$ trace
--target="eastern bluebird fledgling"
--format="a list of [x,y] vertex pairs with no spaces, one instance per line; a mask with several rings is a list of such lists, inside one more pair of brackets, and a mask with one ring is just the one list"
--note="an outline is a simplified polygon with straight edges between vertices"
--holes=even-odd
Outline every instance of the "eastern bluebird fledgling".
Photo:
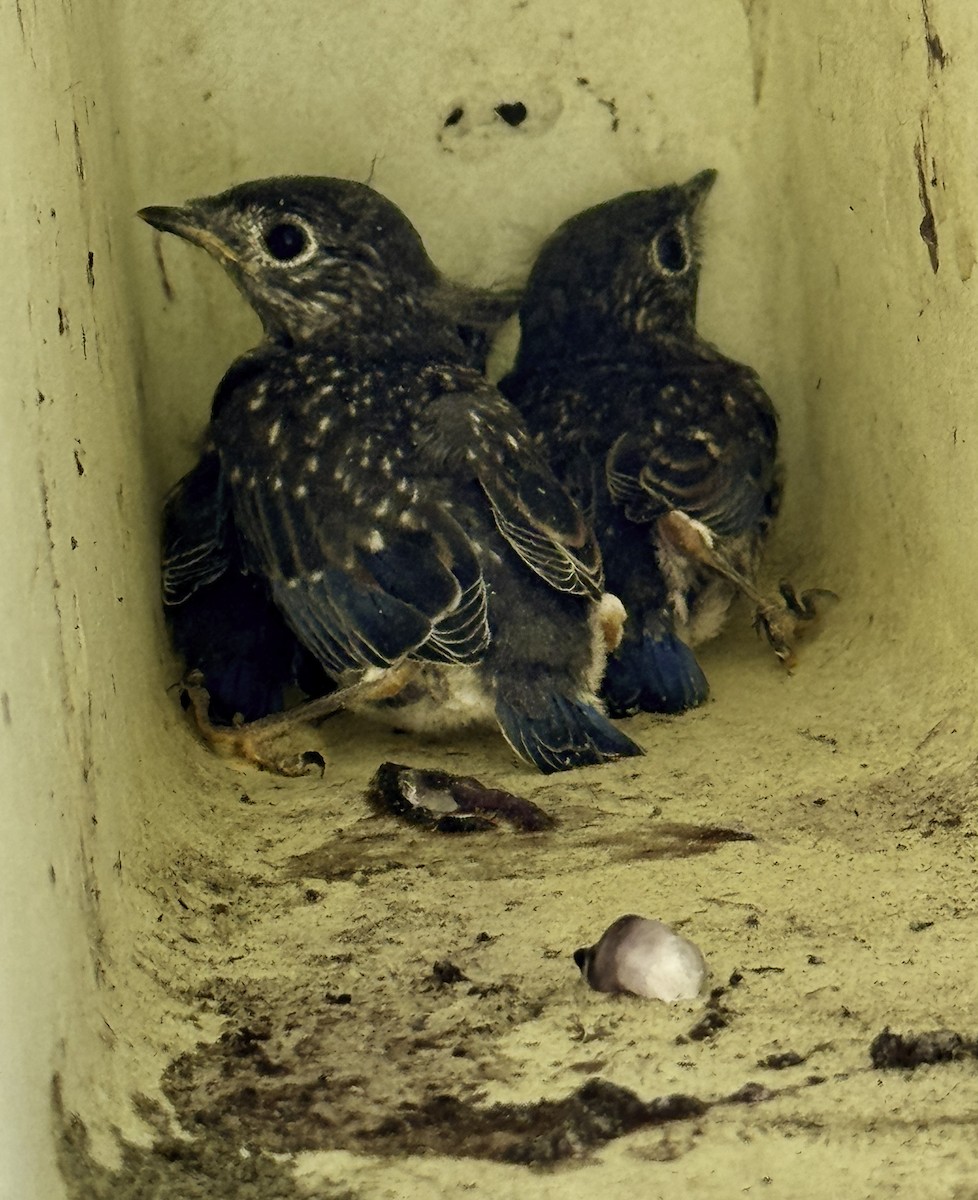
[[[334,179],[288,177],[245,184],[179,208],[149,208],[139,214],[152,225],[200,245],[221,262],[263,321],[265,340],[231,365],[214,398],[210,427],[220,475],[219,492],[233,523],[244,571],[263,580],[276,609],[351,705],[390,708],[405,728],[440,728],[494,717],[512,749],[546,773],[642,752],[602,712],[594,694],[603,665],[610,608],[603,602],[600,552],[579,510],[556,480],[512,406],[472,366],[455,305],[416,232],[398,208],[365,185]],[[275,765],[254,742],[238,747],[264,765]],[[201,544],[195,570],[206,575],[213,548]]]
[[209,443],[195,466],[169,492],[163,510],[162,583],[164,611],[175,649],[184,661],[187,681],[200,679],[208,691],[210,719],[219,724],[252,721],[283,709],[288,688],[297,687],[308,695],[323,695],[333,686],[293,633],[274,604],[266,580],[246,571],[230,508],[228,492],[216,448]]
[[[195,466],[169,491],[164,504],[162,539],[162,587],[164,610],[174,646],[185,664],[187,680],[201,679],[209,697],[209,719],[219,724],[249,722],[283,709],[289,689],[294,687],[311,697],[329,693],[334,685],[276,608],[266,579],[245,569],[231,512],[230,499],[216,447],[209,441]],[[520,292],[512,290],[493,291],[466,286],[441,278],[441,302],[446,313],[454,312],[472,364],[483,369],[493,333],[517,310]]]
[[789,653],[780,621],[785,608],[758,595],[753,582],[763,542],[779,504],[776,413],[753,370],[728,358],[696,332],[695,311],[701,257],[697,233],[697,213],[717,174],[707,169],[683,184],[626,194],[573,216],[548,239],[533,266],[520,309],[521,339],[514,369],[499,385],[547,449],[554,469],[593,521],[604,559],[608,589],[623,600],[628,616],[622,642],[609,659],[603,694],[614,717],[639,711],[678,712],[703,702],[709,686],[691,647],[718,633],[735,590],[745,590],[764,610],[758,614],[782,658]]

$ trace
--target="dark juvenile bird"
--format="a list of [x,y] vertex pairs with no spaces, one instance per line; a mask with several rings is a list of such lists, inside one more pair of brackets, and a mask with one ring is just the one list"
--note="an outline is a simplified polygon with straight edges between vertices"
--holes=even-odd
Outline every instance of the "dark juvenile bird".
[[520,307],[521,339],[514,369],[499,385],[547,448],[556,472],[592,518],[603,556],[609,590],[621,597],[628,615],[623,640],[609,660],[603,692],[612,716],[645,711],[675,712],[700,704],[709,687],[691,647],[718,633],[736,589],[755,598],[778,652],[787,655],[782,605],[757,594],[753,582],[761,548],[779,503],[776,415],[754,371],[728,358],[696,332],[695,315],[701,256],[697,233],[698,211],[716,176],[707,169],[684,184],[626,194],[571,218],[548,239],[535,263]]
[[[350,705],[389,708],[405,728],[440,728],[493,717],[513,749],[546,772],[642,752],[603,715],[594,696],[615,617],[602,595],[601,556],[581,513],[555,479],[514,409],[484,380],[458,327],[479,322],[459,318],[456,297],[429,260],[419,236],[398,208],[366,186],[343,180],[290,177],[245,184],[179,208],[144,208],[145,221],[206,248],[226,269],[264,323],[265,340],[231,365],[214,398],[210,428],[217,482],[207,485],[210,530],[232,528],[233,565],[262,581],[275,608]],[[169,569],[184,581],[217,579],[228,566],[227,538],[211,533],[173,559]],[[262,735],[283,725],[265,720],[228,739],[258,762],[275,766]]]
[[[296,688],[310,696],[320,696],[332,691],[332,682],[295,634],[275,604],[267,580],[246,570],[234,525],[217,449],[209,437],[197,463],[169,492],[164,503],[162,541],[162,584],[164,610],[174,646],[185,664],[188,678],[202,680],[209,696],[209,718],[218,723],[249,722],[283,709],[290,688]],[[473,366],[483,369],[492,334],[517,310],[519,291],[493,291],[464,286],[442,279],[440,302],[447,314],[454,311]]]
[[316,697],[332,690],[332,683],[296,637],[273,602],[266,580],[246,570],[228,501],[227,488],[216,447],[209,441],[196,465],[170,490],[163,507],[162,584],[164,611],[174,646],[186,665],[185,681],[200,681],[207,688],[209,717],[218,724],[249,722],[283,709],[288,689],[295,688]]

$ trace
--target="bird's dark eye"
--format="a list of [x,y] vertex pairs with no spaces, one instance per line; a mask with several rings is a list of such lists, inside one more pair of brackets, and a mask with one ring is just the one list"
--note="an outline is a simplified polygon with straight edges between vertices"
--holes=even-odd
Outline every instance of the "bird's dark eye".
[[265,243],[270,254],[278,261],[287,262],[294,260],[307,248],[309,241],[306,231],[299,225],[289,222],[283,222],[273,226],[264,235]]
[[688,264],[688,258],[686,244],[679,230],[674,227],[670,227],[659,233],[653,241],[653,251],[656,264],[664,271],[669,274],[678,274],[684,271]]

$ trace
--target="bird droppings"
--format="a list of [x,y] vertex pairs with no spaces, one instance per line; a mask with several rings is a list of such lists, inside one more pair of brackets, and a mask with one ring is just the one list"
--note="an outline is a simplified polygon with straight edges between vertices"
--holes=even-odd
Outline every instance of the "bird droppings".
[[454,775],[441,770],[422,770],[386,761],[380,766],[368,785],[367,800],[374,809],[382,813],[391,813],[411,823],[442,833],[460,833],[483,832],[496,828],[496,818],[503,818],[519,832],[541,832],[556,827],[555,819],[532,802],[501,789],[487,787],[474,778]]
[[773,1053],[762,1058],[757,1061],[757,1066],[763,1069],[780,1071],[795,1066],[803,1064],[807,1061],[809,1055],[804,1055],[791,1051]]
[[[632,1091],[599,1077],[561,1099],[519,1103],[479,1104],[459,1076],[474,1079],[484,1056],[470,1020],[462,1016],[441,1034],[427,1031],[441,1007],[458,1004],[459,987],[468,978],[453,962],[436,962],[428,979],[436,986],[416,989],[417,1018],[386,1048],[388,1055],[420,1054],[436,1066],[443,1055],[455,1065],[443,1068],[442,1088],[418,1090],[411,1075],[383,1069],[384,1046],[375,1046],[376,1066],[352,1077],[333,1074],[323,1038],[330,1025],[349,1040],[367,1034],[382,1042],[392,1030],[371,1020],[371,1003],[339,1006],[321,998],[293,997],[283,1007],[291,1014],[284,1025],[270,1016],[230,1030],[215,1043],[179,1058],[166,1074],[165,1091],[186,1131],[194,1137],[218,1137],[276,1154],[335,1148],[386,1156],[434,1153],[544,1166],[580,1157],[593,1148],[649,1125],[702,1117],[716,1103],[756,1103],[777,1094],[751,1082],[716,1102],[689,1095],[665,1095],[644,1102]],[[519,1023],[530,1015],[506,986],[498,989],[469,988],[464,994],[465,1009],[484,1010],[475,1027],[499,1033],[501,1023]],[[471,1044],[471,1056],[457,1050]]]
[[572,957],[585,980],[595,990],[601,992],[622,992],[644,998],[671,1002],[698,997],[707,976],[706,963],[698,947],[660,921],[629,914],[619,918],[607,929],[595,945],[577,950]]
[[[58,1080],[54,1079],[54,1104],[57,1159],[69,1200],[158,1200],[163,1197],[185,1200],[244,1200],[245,1196],[269,1200],[293,1200],[297,1195],[290,1165],[260,1151],[244,1153],[218,1136],[201,1135],[191,1140],[169,1132],[165,1116],[157,1105],[137,1101],[136,1106],[145,1122],[158,1131],[150,1148],[119,1139],[120,1163],[116,1169],[102,1164],[93,1152],[88,1129],[83,1121],[63,1108]],[[353,1191],[326,1186],[320,1193],[322,1200],[356,1200]]]
[[873,1067],[877,1069],[903,1069],[912,1070],[920,1066],[960,1061],[978,1058],[978,1039],[966,1036],[948,1028],[916,1034],[912,1033],[902,1034],[894,1033],[887,1026],[879,1033],[870,1046],[869,1055]]
[[640,836],[636,838],[633,847],[635,858],[657,858],[661,857],[680,858],[690,857],[715,850],[726,844],[734,842],[752,842],[756,840],[755,835],[748,830],[708,825],[701,826],[679,822],[659,821],[652,828],[653,838],[645,840]]
[[437,960],[433,965],[431,975],[436,985],[441,986],[451,986],[463,982],[469,982],[468,978],[460,968],[449,960]]
[[[386,1114],[378,1112],[355,1128],[335,1121],[341,1114],[323,1073],[317,1082],[296,1089],[264,1052],[267,1030],[243,1029],[227,1041],[229,1088],[212,1089],[208,1104],[189,1114],[181,1106],[187,1094],[178,1083],[167,1089],[190,1136],[174,1137],[159,1106],[141,1098],[135,1103],[144,1121],[156,1131],[155,1143],[147,1149],[119,1139],[122,1163],[118,1171],[100,1165],[92,1156],[86,1126],[77,1116],[64,1112],[56,1079],[54,1108],[60,1133],[59,1162],[72,1200],[105,1200],[123,1195],[134,1200],[153,1200],[160,1195],[178,1195],[184,1200],[261,1196],[263,1200],[288,1200],[295,1195],[289,1156],[312,1150],[342,1149],[386,1159],[434,1154],[546,1169],[589,1158],[594,1150],[640,1131],[687,1123],[699,1134],[713,1111],[736,1106],[754,1106],[822,1084],[818,1076],[778,1090],[750,1080],[731,1093],[708,1099],[682,1091],[643,1099],[634,1091],[598,1075],[559,1099],[530,1102],[483,1104],[439,1090],[419,1100],[402,1099]],[[357,1194],[326,1181],[316,1193],[327,1200],[351,1199]],[[240,1083],[239,1064],[246,1063],[250,1083]],[[450,1057],[457,1064],[467,1056],[459,1046]]]
[[[334,831],[322,844],[293,857],[290,864],[291,877],[336,881],[350,879],[364,887],[377,874],[423,870],[438,877],[445,868],[438,859],[431,858],[426,814],[410,804],[409,811],[397,814],[405,824],[399,828],[371,817]],[[574,855],[584,854],[609,866],[654,863],[693,858],[722,851],[730,840],[700,839],[698,826],[655,821],[620,832],[605,831],[599,825],[586,828],[562,826],[560,836],[561,857],[547,868],[556,879],[573,870]],[[556,844],[552,838],[526,839],[533,852],[513,858],[509,838],[480,839],[478,859],[467,865],[464,874],[477,878],[533,879],[539,871],[538,853]],[[544,792],[538,797],[559,810],[564,799],[563,788]],[[399,765],[392,763],[384,786],[404,787],[396,775]],[[388,814],[401,803],[396,797],[384,801],[382,811]],[[503,813],[491,810],[480,820],[498,819]],[[439,822],[446,813],[431,809],[429,814]],[[471,833],[479,829],[466,821],[462,830]],[[404,836],[411,826],[417,826],[414,836]],[[458,819],[449,808],[449,825]],[[567,951],[561,948],[555,955],[562,958]]]
[[743,975],[735,971],[730,977],[726,986],[717,986],[710,991],[704,1014],[688,1031],[685,1036],[681,1035],[676,1039],[678,1045],[687,1041],[700,1042],[712,1039],[719,1032],[728,1027],[735,1014],[724,1001],[731,989],[738,987],[743,980]]

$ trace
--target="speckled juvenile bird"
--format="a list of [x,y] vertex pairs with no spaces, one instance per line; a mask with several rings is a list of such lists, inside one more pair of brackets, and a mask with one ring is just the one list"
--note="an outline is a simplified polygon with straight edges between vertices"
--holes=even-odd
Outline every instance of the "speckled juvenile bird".
[[[219,724],[254,720],[283,709],[289,689],[296,688],[310,697],[330,693],[334,684],[299,640],[275,604],[267,580],[246,570],[231,512],[217,448],[209,437],[198,461],[169,492],[164,503],[162,541],[162,589],[165,615],[175,648],[185,664],[188,679],[201,679],[208,693],[209,719]],[[454,312],[471,364],[482,370],[493,333],[517,310],[520,292],[512,290],[493,291],[457,284],[442,277],[439,303],[447,314]]]
[[228,499],[227,488],[216,447],[209,441],[196,465],[170,490],[163,507],[162,586],[164,610],[173,643],[186,668],[185,681],[207,687],[209,718],[218,724],[252,721],[283,709],[288,688],[298,688],[308,696],[321,696],[334,686],[280,615],[265,579],[246,570]]
[[[144,208],[142,218],[203,247],[221,262],[263,321],[265,340],[231,365],[214,398],[210,430],[217,458],[220,508],[233,523],[243,568],[264,581],[276,609],[351,704],[391,707],[402,727],[439,728],[493,717],[515,751],[547,772],[642,752],[603,715],[594,696],[614,610],[602,602],[601,556],[580,512],[553,476],[516,413],[471,364],[450,293],[401,210],[366,186],[343,180],[289,177],[245,184],[179,208]],[[202,579],[214,562],[213,538],[184,553]],[[238,746],[258,762],[274,765],[258,739]]]
[[698,211],[717,174],[707,169],[681,185],[626,194],[572,217],[548,239],[532,269],[520,311],[521,339],[513,371],[499,384],[547,448],[556,472],[592,517],[604,558],[608,589],[621,598],[629,615],[622,642],[609,661],[603,692],[612,716],[643,711],[675,712],[703,702],[708,685],[691,647],[718,633],[736,589],[745,590],[765,609],[760,613],[780,654],[784,605],[768,602],[754,591],[753,579],[762,545],[779,503],[776,414],[754,371],[726,357],[696,332],[695,313],[701,255],[697,233]]

